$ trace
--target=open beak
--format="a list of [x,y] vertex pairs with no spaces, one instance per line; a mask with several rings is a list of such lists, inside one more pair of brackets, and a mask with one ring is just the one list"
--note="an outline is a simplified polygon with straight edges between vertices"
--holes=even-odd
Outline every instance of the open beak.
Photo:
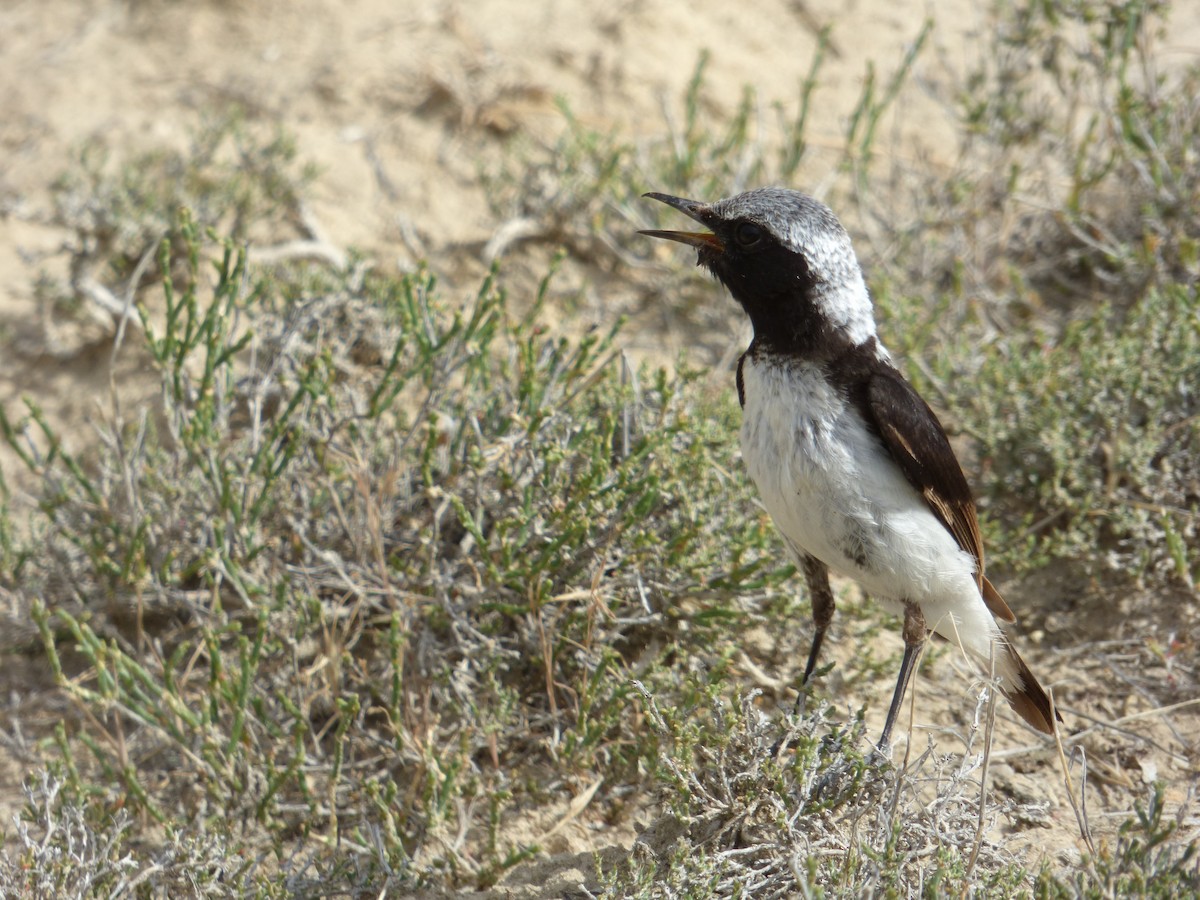
[[[658,230],[640,230],[639,234],[680,242],[698,248],[708,248],[721,253],[724,249],[724,245],[716,235],[710,232],[689,232]],[[708,206],[700,202],[654,192],[650,192],[642,196],[661,201],[703,224],[710,213]]]

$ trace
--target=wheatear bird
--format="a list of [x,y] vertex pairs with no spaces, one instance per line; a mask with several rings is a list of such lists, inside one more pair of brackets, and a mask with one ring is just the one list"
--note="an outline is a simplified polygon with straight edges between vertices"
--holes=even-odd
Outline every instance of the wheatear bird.
[[1037,730],[1052,735],[1056,716],[1049,698],[996,622],[1015,622],[1012,612],[985,576],[983,546],[971,491],[938,418],[895,367],[876,334],[872,304],[848,234],[829,208],[801,192],[767,187],[708,204],[657,193],[644,195],[668,204],[708,228],[707,232],[643,231],[646,235],[685,243],[697,249],[699,262],[724,284],[750,317],[755,337],[737,365],[737,390],[743,413],[741,444],[744,461],[767,509],[804,570],[811,598],[815,631],[803,679],[810,679],[836,605],[827,574],[831,568],[852,577],[870,594],[903,617],[904,655],[879,747],[886,748],[914,666],[929,630],[946,637],[996,676],[1012,708]]

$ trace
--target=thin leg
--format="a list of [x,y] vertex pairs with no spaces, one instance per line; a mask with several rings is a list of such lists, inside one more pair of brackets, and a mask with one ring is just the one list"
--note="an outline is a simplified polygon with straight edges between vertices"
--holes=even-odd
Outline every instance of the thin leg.
[[880,751],[886,751],[889,746],[893,727],[901,706],[914,668],[927,635],[925,619],[920,607],[913,603],[905,602],[904,632],[905,648],[899,675],[883,731],[878,746]]
[[815,668],[824,636],[831,622],[835,609],[835,602],[829,581],[828,568],[824,563],[812,556],[805,554],[802,561],[811,601],[815,631],[801,685],[807,684]]
[[[835,600],[830,586],[827,566],[819,560],[809,554],[802,554],[800,557],[811,601],[813,619],[815,628],[808,658],[801,683],[802,688],[808,683],[816,666],[823,640],[835,610]],[[803,711],[806,694],[803,688],[798,695],[795,708],[797,716]]]

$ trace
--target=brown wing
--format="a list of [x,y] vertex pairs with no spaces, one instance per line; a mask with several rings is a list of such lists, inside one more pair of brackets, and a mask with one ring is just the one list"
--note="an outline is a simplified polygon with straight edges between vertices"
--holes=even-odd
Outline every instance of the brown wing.
[[910,483],[920,492],[932,511],[952,535],[960,547],[972,555],[976,561],[978,583],[985,603],[991,612],[1006,623],[1016,621],[1013,613],[984,575],[984,552],[974,501],[968,484],[943,428],[932,409],[898,373],[876,371],[870,377],[866,388],[869,412],[884,443]]

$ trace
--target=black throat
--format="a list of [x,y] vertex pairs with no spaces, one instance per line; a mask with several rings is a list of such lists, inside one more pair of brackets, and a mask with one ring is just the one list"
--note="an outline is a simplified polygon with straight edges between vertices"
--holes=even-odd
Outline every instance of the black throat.
[[832,326],[819,308],[816,293],[823,287],[802,255],[773,242],[769,247],[744,255],[732,249],[720,254],[701,252],[698,262],[706,267],[723,283],[746,312],[752,322],[755,343],[765,350],[811,359],[829,358],[840,355],[850,346],[843,334]]

